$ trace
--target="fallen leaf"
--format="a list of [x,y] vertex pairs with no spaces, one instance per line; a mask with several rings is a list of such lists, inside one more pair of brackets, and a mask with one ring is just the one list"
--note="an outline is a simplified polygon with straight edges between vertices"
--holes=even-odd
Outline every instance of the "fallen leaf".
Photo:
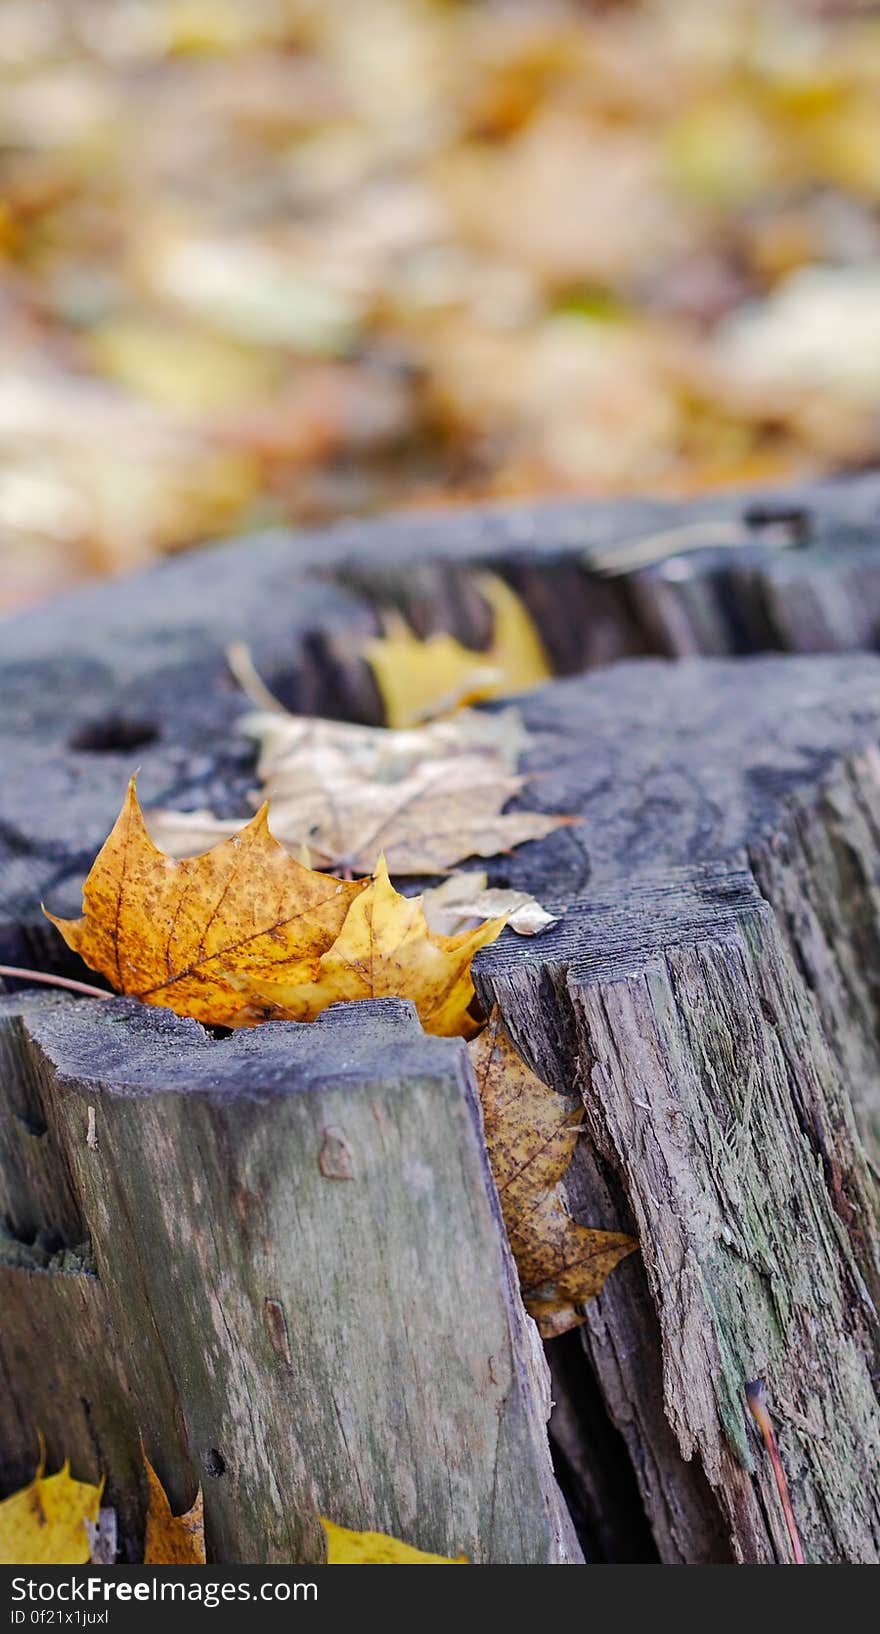
[[551,914],[528,893],[509,889],[487,888],[487,875],[483,872],[454,872],[438,886],[423,892],[423,907],[430,929],[445,935],[454,935],[490,918],[505,915],[507,927],[519,935],[536,936],[558,921],[558,916]]
[[[0,435],[0,599],[21,601],[218,533],[318,522],[415,504],[449,505],[550,493],[690,492],[723,482],[763,484],[815,470],[878,463],[876,299],[879,108],[875,10],[868,4],[772,5],[756,30],[754,3],[687,4],[687,24],[669,31],[670,4],[457,6],[374,0],[383,25],[350,30],[349,7],[191,0],[111,7],[94,0],[5,0],[2,51],[3,196],[0,205],[4,376],[55,377],[70,403],[60,448],[49,402],[30,420],[14,381],[9,429]],[[127,420],[148,395],[165,450],[157,462]],[[112,430],[98,439],[85,429],[95,389],[107,397]],[[799,273],[821,272],[837,289],[788,291]],[[240,470],[206,459],[217,436]],[[89,22],[76,34],[61,21],[71,10]]]
[[380,859],[373,880],[353,902],[337,939],[323,956],[312,979],[301,984],[247,980],[249,1000],[263,1005],[265,1018],[310,1021],[333,1003],[396,995],[413,1000],[425,1031],[444,1036],[472,1036],[478,1025],[468,1011],[475,996],[470,965],[476,951],[498,937],[505,924],[500,917],[460,936],[446,937],[432,933],[423,914],[421,897],[402,897],[391,885],[384,859]]
[[[504,805],[521,792],[525,780],[509,773],[484,755],[459,755],[424,761],[394,781],[368,780],[341,750],[315,750],[306,766],[272,779],[272,826],[275,837],[293,851],[306,844],[317,867],[363,875],[370,873],[380,851],[394,875],[440,874],[465,856],[494,856],[546,835],[571,819],[527,811],[501,812]],[[185,855],[229,832],[229,824],[215,824],[208,813],[180,814],[162,812],[149,816],[150,829],[157,843],[173,855]]]
[[176,863],[157,849],[148,835],[132,779],[118,819],[90,871],[83,890],[84,916],[75,922],[47,915],[90,967],[101,972],[119,991],[210,1024],[249,1025],[261,1019],[248,1008],[247,985],[282,975],[288,982],[306,982],[344,925],[347,910],[363,888],[304,868],[270,835],[265,806],[242,831],[199,856]]
[[554,673],[538,629],[520,598],[502,578],[488,574],[480,576],[479,583],[481,591],[493,613],[493,630],[489,651],[491,660],[503,671],[503,685],[498,691],[510,694],[526,691],[552,678]]
[[534,740],[513,706],[488,711],[463,709],[450,718],[434,720],[406,729],[358,725],[316,717],[303,717],[263,709],[245,717],[237,725],[259,742],[258,776],[264,784],[271,780],[282,790],[284,774],[308,768],[310,758],[315,752],[334,751],[345,754],[364,777],[396,780],[414,765],[429,759],[444,759],[459,754],[488,753],[510,770],[516,770],[520,757]]
[[269,832],[265,805],[244,829],[197,857],[175,862],[155,847],[147,832],[132,779],[120,816],[84,883],[84,917],[73,922],[49,916],[72,948],[123,992],[213,1025],[248,1026],[267,1019],[311,1020],[333,1003],[390,995],[412,998],[427,1032],[470,1037],[477,1025],[467,1011],[475,995],[469,966],[475,952],[499,935],[505,921],[500,916],[459,937],[438,936],[428,928],[419,897],[407,898],[393,890],[383,858],[370,882],[346,883],[308,869],[288,855]]
[[600,1292],[606,1278],[619,1262],[639,1245],[628,1235],[585,1227],[571,1219],[561,1181],[573,1155],[583,1117],[583,1107],[578,1097],[561,1095],[540,1080],[518,1055],[496,1006],[486,1027],[468,1046],[481,1100],[486,1144],[512,1252],[517,1263],[524,1303],[544,1337],[553,1337],[583,1322],[583,1304]]
[[536,627],[518,596],[503,580],[488,574],[479,577],[479,586],[493,613],[493,635],[485,653],[466,648],[446,632],[438,632],[421,641],[397,615],[386,614],[386,635],[370,640],[364,650],[381,694],[389,727],[401,728],[454,711],[465,704],[529,689],[549,678],[553,674]]
[[267,354],[259,354],[216,336],[183,327],[128,319],[113,319],[93,330],[88,340],[88,355],[106,377],[121,383],[138,395],[162,407],[191,414],[237,405],[268,393],[274,384],[273,360]]
[[188,238],[158,242],[151,248],[149,275],[156,293],[212,329],[241,342],[280,348],[291,347],[303,354],[329,356],[345,352],[355,336],[359,320],[358,302],[291,260],[289,256],[253,242],[241,242],[227,235],[224,239]]
[[571,1219],[563,1187],[558,1187],[541,1196],[522,1221],[520,1228],[509,1233],[510,1246],[517,1264],[525,1307],[535,1320],[543,1338],[552,1338],[584,1322],[584,1305],[601,1292],[606,1279],[621,1260],[637,1249],[637,1240],[625,1234],[587,1227]]
[[391,727],[405,727],[451,712],[466,705],[493,697],[502,690],[503,675],[501,669],[473,650],[464,647],[447,632],[436,632],[423,640],[414,633],[398,615],[385,613],[385,634],[368,642],[363,652],[374,674],[384,704],[386,720]]
[[68,1460],[57,1473],[47,1477],[42,1474],[42,1463],[33,1481],[26,1487],[0,1503],[0,1565],[73,1565],[89,1563],[90,1546],[85,1523],[97,1523],[103,1486],[77,1481],[71,1477]]
[[157,1565],[202,1565],[206,1563],[204,1524],[204,1503],[201,1485],[191,1508],[182,1515],[174,1516],[161,1481],[144,1452],[144,1462],[148,1485],[148,1505],[144,1554],[144,1564]]
[[[521,792],[525,780],[507,768],[511,756],[529,740],[514,710],[485,715],[468,711],[451,719],[408,730],[361,727],[325,720],[297,720],[266,712],[245,718],[240,727],[259,740],[261,789],[254,802],[271,797],[273,834],[294,852],[307,845],[312,863],[322,868],[368,875],[381,851],[393,875],[442,873],[465,856],[493,856],[544,836],[570,820],[565,817],[526,811],[502,812],[507,802]],[[209,812],[156,811],[146,819],[154,842],[172,856],[188,857],[237,831],[237,824],[213,818]],[[495,917],[506,910],[504,905],[475,918]]]
[[319,1517],[327,1538],[327,1564],[353,1564],[357,1565],[378,1564],[468,1564],[465,1554],[452,1558],[424,1552],[383,1533],[350,1531],[323,1517]]
[[478,897],[471,905],[476,916],[483,919],[504,915],[508,926],[517,934],[530,937],[540,934],[558,921],[559,916],[551,914],[529,893],[501,888],[488,888],[480,893]]

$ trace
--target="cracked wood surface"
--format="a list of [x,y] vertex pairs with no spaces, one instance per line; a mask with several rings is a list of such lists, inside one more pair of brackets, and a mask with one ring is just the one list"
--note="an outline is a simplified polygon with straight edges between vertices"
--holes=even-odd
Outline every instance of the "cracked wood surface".
[[877,1137],[880,824],[880,661],[867,658],[633,665],[544,689],[523,703],[527,724],[545,735],[530,757],[532,798],[579,813],[582,825],[509,860],[504,877],[535,889],[552,906],[552,882],[566,879],[564,920],[524,951],[509,936],[480,955],[477,984],[485,1003],[499,1002],[514,1038],[537,1072],[560,1088],[580,1084],[589,1131],[566,1181],[575,1215],[591,1225],[638,1231],[643,1256],[621,1267],[589,1310],[583,1344],[629,1449],[662,1560],[785,1562],[789,1549],[772,1483],[750,1427],[742,1391],[752,1376],[767,1379],[808,1561],[876,1561],[880,1555],[880,1423],[876,1393],[878,1261]]

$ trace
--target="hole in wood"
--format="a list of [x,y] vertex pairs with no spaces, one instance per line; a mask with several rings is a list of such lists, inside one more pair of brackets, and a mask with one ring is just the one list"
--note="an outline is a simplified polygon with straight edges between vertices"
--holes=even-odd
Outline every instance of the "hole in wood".
[[36,1241],[37,1231],[35,1227],[24,1227],[18,1228],[9,1213],[5,1213],[0,1224],[0,1229],[7,1238],[23,1248],[33,1247]]
[[47,1133],[47,1124],[41,1116],[24,1114],[14,1110],[13,1115],[20,1126],[27,1134],[37,1139],[43,1138]]
[[59,1232],[54,1230],[44,1230],[37,1233],[34,1244],[38,1247],[50,1258],[58,1254],[67,1246]]
[[29,1273],[39,1272],[66,1275],[77,1274],[93,1278],[96,1273],[90,1242],[67,1243],[59,1232],[51,1230],[35,1230],[28,1226],[17,1228],[11,1217],[7,1214],[0,1222],[0,1268],[24,1270]]
[[155,722],[140,718],[111,714],[83,726],[70,740],[69,747],[74,750],[89,753],[103,753],[126,752],[152,744],[158,740],[160,732]]

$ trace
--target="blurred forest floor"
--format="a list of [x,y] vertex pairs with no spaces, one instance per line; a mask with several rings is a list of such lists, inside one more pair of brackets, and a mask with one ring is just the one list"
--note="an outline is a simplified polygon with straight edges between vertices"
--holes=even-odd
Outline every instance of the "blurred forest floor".
[[880,458],[880,5],[813,0],[471,0],[1,0],[0,34],[0,606],[15,606],[94,573],[119,571],[212,535],[415,506],[554,492],[685,491],[867,464]]

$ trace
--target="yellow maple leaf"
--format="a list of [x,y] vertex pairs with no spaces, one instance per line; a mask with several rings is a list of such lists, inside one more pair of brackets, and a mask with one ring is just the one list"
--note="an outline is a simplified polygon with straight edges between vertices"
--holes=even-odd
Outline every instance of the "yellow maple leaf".
[[282,974],[291,983],[306,981],[340,931],[350,905],[365,887],[303,868],[269,833],[266,806],[239,832],[199,856],[175,862],[155,847],[147,832],[132,779],[122,809],[83,886],[84,916],[76,921],[47,915],[90,967],[102,973],[117,990],[209,1024],[252,1025],[264,1017],[248,1007],[247,984]]
[[321,1011],[338,1002],[389,996],[411,998],[426,1031],[445,1036],[471,1036],[478,1026],[468,1011],[475,994],[470,965],[476,951],[499,936],[506,918],[496,918],[460,935],[448,937],[431,932],[424,915],[421,897],[403,897],[392,887],[383,858],[367,888],[353,901],[336,941],[322,957],[312,979],[300,984],[247,980],[250,1001],[264,1004],[267,1018],[312,1021]]
[[70,1475],[69,1460],[53,1475],[44,1477],[42,1462],[33,1481],[26,1487],[0,1503],[0,1565],[73,1565],[89,1563],[90,1548],[85,1522],[97,1523],[103,1486],[77,1481]]
[[481,1100],[486,1144],[511,1248],[516,1260],[524,1302],[544,1337],[551,1337],[583,1322],[582,1306],[599,1292],[614,1266],[638,1246],[636,1239],[624,1234],[584,1226],[571,1219],[561,1181],[573,1155],[583,1117],[583,1107],[578,1097],[562,1095],[540,1080],[517,1053],[496,1006],[485,1029],[468,1046]]
[[323,1517],[319,1517],[327,1538],[327,1564],[401,1564],[408,1565],[431,1564],[468,1564],[465,1554],[452,1558],[422,1551],[391,1536],[376,1532],[361,1532],[348,1530]]
[[172,1565],[202,1565],[206,1563],[204,1524],[204,1499],[200,1486],[191,1509],[178,1516],[174,1516],[162,1483],[144,1451],[143,1457],[148,1483],[148,1506],[144,1554],[144,1564]]
[[493,633],[489,648],[482,652],[467,648],[446,632],[438,632],[422,640],[396,615],[386,615],[387,634],[368,642],[363,652],[373,671],[384,704],[387,723],[392,728],[404,728],[481,700],[526,690],[551,677],[552,671],[537,628],[517,595],[502,579],[489,574],[480,576],[479,586],[493,613]]

